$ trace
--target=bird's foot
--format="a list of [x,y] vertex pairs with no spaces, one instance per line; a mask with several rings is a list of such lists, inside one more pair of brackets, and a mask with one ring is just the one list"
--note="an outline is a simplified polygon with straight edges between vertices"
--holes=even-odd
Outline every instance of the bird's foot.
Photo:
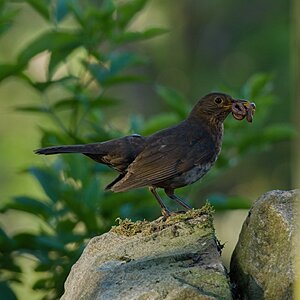
[[161,212],[164,219],[165,220],[169,217],[170,217],[172,213],[166,208],[162,208]]

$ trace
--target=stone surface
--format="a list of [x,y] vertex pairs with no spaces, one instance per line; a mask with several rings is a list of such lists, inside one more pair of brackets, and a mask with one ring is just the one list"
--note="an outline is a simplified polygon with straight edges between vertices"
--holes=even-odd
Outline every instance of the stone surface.
[[257,300],[262,299],[293,299],[294,265],[294,255],[297,219],[296,214],[296,201],[300,201],[300,195],[299,191],[282,191],[276,190],[265,194],[256,201],[249,212],[248,216],[243,225],[238,242],[231,259],[230,274],[233,285],[236,286],[236,298]]
[[141,221],[134,223],[129,220],[120,221],[120,224],[107,233],[92,239],[88,244],[81,257],[73,267],[65,284],[65,293],[61,299],[108,300],[112,299],[117,300],[154,300],[165,299],[169,300],[194,299],[232,299],[230,287],[225,269],[221,263],[219,245],[215,237],[212,222],[211,209],[207,204],[203,209],[190,211],[185,214],[172,216],[165,221],[161,218],[153,222]]

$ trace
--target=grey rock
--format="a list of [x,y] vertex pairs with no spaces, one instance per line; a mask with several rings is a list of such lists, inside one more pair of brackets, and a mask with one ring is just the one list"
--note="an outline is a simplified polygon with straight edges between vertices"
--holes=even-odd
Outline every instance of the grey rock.
[[276,300],[293,299],[294,267],[294,255],[296,232],[297,227],[296,202],[300,200],[300,195],[299,191],[283,191],[275,190],[265,194],[256,201],[249,212],[248,216],[243,225],[237,245],[232,256],[230,268],[230,276],[234,286],[236,286],[236,297],[242,299],[254,299],[252,300],[269,299]]
[[225,270],[220,259],[219,245],[215,237],[212,223],[211,208],[207,205],[200,210],[193,210],[185,214],[172,216],[165,221],[161,218],[152,222],[143,221],[133,222],[129,220],[121,221],[119,225],[113,228],[110,232],[94,238],[89,242],[82,255],[72,269],[65,283],[65,293],[62,297],[63,300],[75,300],[79,299],[90,300],[94,299],[103,300],[155,300],[163,299],[170,300],[193,299],[232,299],[229,281]]

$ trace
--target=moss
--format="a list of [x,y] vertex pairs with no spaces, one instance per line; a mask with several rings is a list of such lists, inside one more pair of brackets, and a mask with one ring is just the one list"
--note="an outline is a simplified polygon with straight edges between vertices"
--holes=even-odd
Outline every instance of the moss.
[[118,225],[112,227],[111,231],[120,235],[127,236],[133,236],[137,234],[141,234],[146,236],[162,230],[165,228],[175,225],[176,223],[183,222],[187,223],[191,226],[199,225],[200,221],[202,223],[201,225],[205,228],[213,228],[213,214],[214,210],[212,206],[207,202],[204,206],[199,209],[193,209],[188,211],[184,213],[175,213],[166,219],[163,217],[161,217],[156,220],[151,222],[146,220],[142,221],[138,221],[134,222],[127,218],[123,220],[119,218],[117,219]]

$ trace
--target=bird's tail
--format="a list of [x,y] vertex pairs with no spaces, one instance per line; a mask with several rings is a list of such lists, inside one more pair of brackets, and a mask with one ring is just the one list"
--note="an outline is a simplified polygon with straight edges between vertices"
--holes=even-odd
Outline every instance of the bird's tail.
[[91,149],[88,149],[91,147],[87,147],[90,145],[64,145],[60,146],[55,146],[38,149],[34,151],[36,154],[40,154],[49,155],[63,153],[89,153]]

